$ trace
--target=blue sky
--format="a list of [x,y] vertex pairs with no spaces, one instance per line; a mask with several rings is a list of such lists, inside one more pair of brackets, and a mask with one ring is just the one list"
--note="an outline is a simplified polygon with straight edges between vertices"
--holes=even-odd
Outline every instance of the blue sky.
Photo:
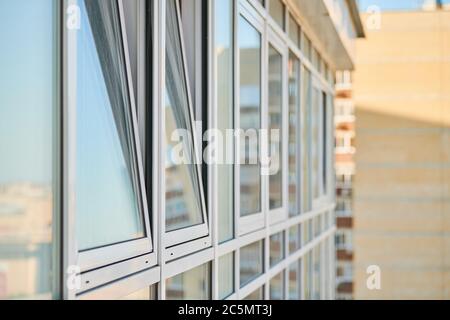
[[[423,4],[426,0],[358,0],[360,9],[362,11],[366,11],[369,6],[373,5],[377,5],[383,10],[389,11],[394,10],[414,10],[421,9]],[[443,0],[442,3],[450,3],[450,0]]]

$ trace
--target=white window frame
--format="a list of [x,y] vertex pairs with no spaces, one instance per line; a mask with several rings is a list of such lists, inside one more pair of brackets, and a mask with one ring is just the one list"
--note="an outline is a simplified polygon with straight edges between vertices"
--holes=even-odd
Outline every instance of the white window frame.
[[[195,166],[199,180],[198,182],[199,186],[203,223],[201,224],[173,231],[167,232],[165,228],[166,221],[165,202],[165,195],[166,191],[165,184],[165,152],[161,156],[162,160],[161,167],[163,178],[161,191],[163,190],[161,199],[162,203],[161,207],[164,213],[162,221],[164,233],[163,234],[163,247],[169,249],[164,252],[167,259],[172,260],[191,252],[200,250],[211,246],[211,236],[208,215],[206,209],[203,183],[202,178],[202,172],[200,165],[198,141],[194,137],[193,142],[195,156],[197,157]],[[185,81],[187,89],[190,122],[195,134],[194,114],[190,86],[189,75],[189,70],[187,66],[186,53],[183,34],[181,14],[179,1],[176,1],[176,5],[178,24],[178,31],[180,35],[180,43],[185,74]],[[161,121],[162,132],[165,132],[165,96],[161,97],[161,113],[162,123]],[[164,137],[161,142],[163,150],[166,150],[166,143]],[[165,19],[167,7],[165,7],[163,22],[166,27]],[[165,75],[164,80],[161,85],[164,92],[165,90]],[[165,56],[161,58],[164,62],[164,71],[166,64]],[[164,44],[164,53],[166,48]]]
[[[287,69],[288,57],[288,48],[277,33],[269,27],[268,30],[268,39],[265,43],[267,53],[269,52],[269,46],[272,46],[282,56],[282,119],[280,137],[280,157],[281,155],[280,169],[282,169],[282,203],[281,207],[271,210],[269,202],[270,188],[270,177],[268,176],[262,177],[266,179],[266,205],[268,209],[269,221],[270,225],[284,221],[288,217],[289,205],[288,180],[289,168],[289,150],[288,139],[283,139],[283,137],[287,137],[289,133],[289,118]],[[269,71],[266,67],[266,77],[267,81],[264,85],[266,106],[264,115],[267,119],[267,124],[269,118],[268,106],[269,100]],[[269,62],[269,54],[267,54],[265,61],[265,65],[268,66]]]
[[[64,148],[64,165],[63,174],[65,182],[64,187],[67,191],[67,196],[64,200],[63,214],[65,222],[64,227],[64,240],[67,244],[67,250],[64,257],[64,264],[66,268],[75,267],[74,271],[80,276],[81,285],[74,288],[64,288],[64,295],[69,298],[74,298],[85,292],[134,273],[148,269],[155,265],[157,261],[156,251],[153,242],[149,216],[141,152],[140,147],[136,107],[133,86],[122,0],[117,0],[122,39],[122,46],[128,83],[128,92],[130,100],[130,109],[132,120],[132,126],[138,171],[140,197],[144,226],[146,236],[140,239],[132,240],[118,244],[114,244],[82,252],[78,251],[78,244],[76,232],[76,159],[77,147],[76,143],[77,135],[76,117],[77,113],[77,70],[77,29],[67,30],[64,26],[63,39],[63,60],[64,76],[63,80],[64,108],[63,120],[64,124],[63,140]],[[65,12],[71,6],[78,6],[79,0],[66,0],[64,4]],[[66,14],[65,19],[70,18]]]
[[[238,235],[244,235],[263,228],[266,226],[265,216],[266,204],[263,200],[266,196],[266,182],[263,176],[261,176],[261,185],[260,202],[261,211],[244,217],[241,216],[240,201],[240,157],[241,153],[240,146],[241,142],[238,140],[235,144],[235,159],[236,163],[235,168],[235,204],[238,217]],[[264,20],[258,15],[253,10],[249,3],[243,1],[239,1],[237,17],[237,26],[241,17],[247,20],[248,23],[260,33],[261,37],[261,104],[260,108],[261,125],[261,129],[267,128],[267,122],[264,115],[266,114],[266,100],[264,92],[264,85],[266,82],[266,67],[264,63],[266,55],[265,37],[266,36]],[[236,69],[235,110],[235,128],[240,128],[240,74],[239,32],[238,26],[235,33],[236,41],[236,47],[237,53],[235,59],[237,68]],[[259,138],[259,155],[260,159],[266,149],[263,145],[267,143]]]

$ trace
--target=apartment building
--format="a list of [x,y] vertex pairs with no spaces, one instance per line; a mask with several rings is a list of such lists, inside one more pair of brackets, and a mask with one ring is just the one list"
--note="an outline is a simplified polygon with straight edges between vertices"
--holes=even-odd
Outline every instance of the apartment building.
[[[0,71],[0,273],[0,299],[334,299],[335,207],[333,133],[334,70],[354,69],[354,40],[363,33],[355,1],[347,0],[181,0],[13,0],[0,0]],[[267,169],[266,158],[277,165],[274,173]],[[267,128],[278,133],[279,137],[262,134]]]
[[[450,245],[449,228],[450,224],[449,189],[450,60],[450,12],[443,1],[416,1],[407,7],[396,7],[392,1],[387,9],[380,4],[376,11],[373,7],[361,17],[366,26],[367,39],[357,42],[357,57],[353,83],[356,109],[356,174],[354,184],[354,257],[355,299],[450,299],[449,255]],[[377,266],[381,283],[380,288],[369,288],[367,284],[369,266]]]
[[337,227],[336,236],[336,299],[341,300],[349,300],[353,299],[353,210],[353,184],[355,173],[355,165],[354,160],[355,150],[355,119],[354,104],[352,90],[352,75],[350,71],[338,71],[336,77],[335,114],[335,159],[336,181],[336,223]]

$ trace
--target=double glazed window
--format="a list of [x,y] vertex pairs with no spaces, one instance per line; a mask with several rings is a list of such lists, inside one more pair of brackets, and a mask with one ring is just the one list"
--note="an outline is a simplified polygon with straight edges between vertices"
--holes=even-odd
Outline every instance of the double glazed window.
[[264,246],[263,241],[259,241],[244,247],[240,249],[240,286],[242,287],[256,278],[264,272],[264,268],[263,253]]
[[300,60],[290,51],[288,66],[289,88],[288,87],[289,97],[289,122],[288,145],[288,168],[289,172],[288,177],[289,215],[294,216],[300,214],[300,189],[303,189],[300,183],[301,160],[300,158],[301,150],[299,146],[300,134]]
[[284,113],[283,110],[283,86],[284,82],[283,77],[283,56],[273,45],[269,44],[269,76],[268,74],[269,89],[268,94],[269,130],[277,130],[279,133],[278,137],[274,138],[272,131],[269,132],[269,146],[272,165],[276,170],[273,171],[269,177],[269,209],[277,209],[282,207],[283,203],[283,176],[282,165],[283,161],[282,156],[284,152],[280,137],[282,136],[283,120]]
[[165,139],[166,143],[165,180],[165,217],[166,233],[170,236],[166,237],[165,246],[171,246],[183,242],[203,237],[208,235],[208,229],[201,177],[197,157],[198,157],[195,138],[193,120],[193,110],[187,72],[179,4],[178,0],[168,0],[166,5],[166,73],[165,110]]
[[76,229],[80,266],[85,271],[152,251],[149,223],[142,168],[139,150],[133,90],[127,50],[124,46],[123,14],[117,1],[104,1],[84,0],[78,2],[81,21],[77,36],[76,64],[77,68],[76,133]]
[[244,234],[264,227],[262,199],[262,183],[260,155],[261,151],[260,131],[262,127],[262,39],[261,31],[262,23],[248,12],[249,11],[241,7],[241,14],[239,15],[237,35],[238,39],[239,89],[239,108],[238,127],[241,131],[238,149],[238,162],[239,182],[238,191],[236,195],[240,206],[240,214],[239,233]]
[[166,281],[166,300],[209,300],[211,297],[211,287],[210,274],[211,270],[209,262],[193,269],[177,275],[171,278]]
[[328,101],[327,94],[319,89],[319,85],[315,84],[312,91],[312,159],[313,181],[313,185],[312,189],[313,193],[313,199],[317,200],[327,195],[328,160],[329,154],[328,141],[327,137],[329,132],[328,114]]
[[[241,217],[247,216],[261,212],[261,167],[259,159],[260,150],[259,139],[259,131],[261,128],[261,51],[262,41],[260,32],[244,17],[240,15],[239,22],[239,41],[240,63],[240,126],[242,130],[249,130],[249,139],[245,136],[241,137],[241,143],[240,150],[241,154],[240,177],[240,203]],[[251,143],[250,138],[256,139],[256,143]]]

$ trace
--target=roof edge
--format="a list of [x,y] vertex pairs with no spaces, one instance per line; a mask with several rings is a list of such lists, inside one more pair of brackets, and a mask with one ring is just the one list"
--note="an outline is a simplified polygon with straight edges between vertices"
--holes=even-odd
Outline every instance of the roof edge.
[[356,0],[346,0],[347,4],[349,8],[351,17],[356,30],[357,37],[360,38],[365,38],[366,36],[363,24],[361,18],[359,14],[359,9]]

